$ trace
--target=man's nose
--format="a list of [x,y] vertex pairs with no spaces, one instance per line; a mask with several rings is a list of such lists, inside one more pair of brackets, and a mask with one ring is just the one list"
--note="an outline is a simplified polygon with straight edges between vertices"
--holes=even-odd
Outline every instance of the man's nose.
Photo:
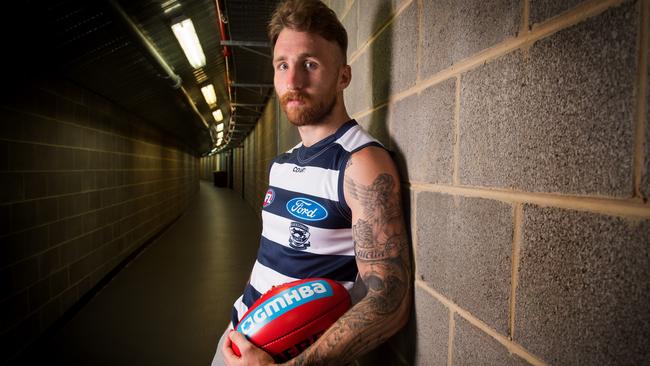
[[299,90],[305,87],[305,78],[304,71],[297,67],[293,67],[287,71],[286,85],[288,90]]

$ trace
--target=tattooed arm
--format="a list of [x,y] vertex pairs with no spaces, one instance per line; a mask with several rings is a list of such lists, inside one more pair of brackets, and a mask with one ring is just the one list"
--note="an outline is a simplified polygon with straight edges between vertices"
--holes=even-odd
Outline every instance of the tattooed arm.
[[[345,198],[352,211],[352,228],[357,264],[360,276],[368,290],[367,295],[340,318],[311,346],[295,358],[287,362],[286,366],[313,365],[344,365],[378,346],[403,327],[408,319],[411,299],[411,269],[407,237],[400,203],[401,199],[398,174],[391,159],[385,150],[374,147],[368,147],[353,154],[345,170],[344,183]],[[227,338],[222,349],[226,365],[269,365],[274,362],[269,355],[249,342],[241,333],[233,332]],[[245,358],[235,356],[230,346],[231,341],[236,343]]]
[[338,320],[319,340],[297,357],[286,365],[343,365],[378,346],[403,327],[408,319],[410,307],[411,271],[408,242],[403,217],[398,174],[391,159],[385,150],[374,147],[368,147],[353,154],[345,170],[344,191],[346,200],[352,211],[352,226],[356,259],[359,273],[368,290],[367,295]]

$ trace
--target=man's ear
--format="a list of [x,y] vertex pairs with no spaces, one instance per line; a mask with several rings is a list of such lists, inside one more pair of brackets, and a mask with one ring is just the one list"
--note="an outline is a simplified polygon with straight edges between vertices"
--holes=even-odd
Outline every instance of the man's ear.
[[345,65],[341,67],[339,74],[339,91],[343,91],[344,89],[348,87],[351,81],[351,68],[349,65]]

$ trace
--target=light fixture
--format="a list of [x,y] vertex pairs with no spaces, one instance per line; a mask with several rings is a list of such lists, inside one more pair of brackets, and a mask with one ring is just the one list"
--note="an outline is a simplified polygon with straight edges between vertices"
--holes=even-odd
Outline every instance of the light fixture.
[[224,129],[224,123],[219,123],[216,127],[216,131],[219,132],[223,131]]
[[206,58],[201,47],[200,43],[191,19],[189,18],[172,25],[172,30],[183,50],[190,64],[196,69],[205,66],[206,62]]
[[180,8],[181,5],[176,1],[178,0],[169,0],[162,3],[161,6],[165,13],[168,13],[177,9]]
[[220,138],[217,140],[217,145],[221,145],[223,140]]
[[224,134],[223,130],[222,132],[218,132],[217,137],[218,139],[222,139]]
[[213,110],[212,114],[214,118],[217,122],[221,122],[223,119],[223,115],[221,110],[219,109],[218,109],[214,111]]
[[205,99],[206,103],[210,106],[216,104],[217,98],[215,92],[214,87],[212,84],[208,84],[208,85],[201,88],[201,91]]

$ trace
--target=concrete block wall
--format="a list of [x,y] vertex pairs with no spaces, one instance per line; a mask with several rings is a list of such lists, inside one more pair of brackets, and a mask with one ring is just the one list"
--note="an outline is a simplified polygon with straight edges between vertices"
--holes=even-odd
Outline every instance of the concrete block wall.
[[222,171],[227,170],[227,165],[226,161],[227,157],[225,153],[220,154],[214,154],[216,155],[201,157],[199,165],[199,173],[200,179],[212,181],[213,179],[213,171]]
[[264,113],[255,127],[241,145],[233,150],[233,188],[242,195],[249,205],[255,209],[260,208],[268,185],[268,176],[271,160],[279,154],[289,150],[301,141],[297,129],[287,121],[286,116],[282,111],[274,94],[269,100],[264,108]]
[[408,207],[415,267],[413,317],[408,327],[384,346],[358,363],[371,364],[440,365],[511,364],[515,365],[642,364],[650,363],[650,291],[650,234],[648,118],[650,111],[648,51],[650,44],[650,1],[583,1],[497,0],[488,1],[366,0],[332,0],[327,2],[341,18],[351,39],[348,57],[354,78],[346,94],[346,103],[354,118],[395,153],[404,188],[411,198]]
[[0,184],[3,188],[0,196],[0,364],[9,359],[44,332],[122,260],[179,216],[198,189],[198,159],[163,133],[99,96],[64,80],[48,80],[13,90],[0,101]]
[[241,147],[234,149],[234,173],[238,180],[244,181],[240,190],[236,187],[248,204],[255,209],[260,209],[268,186],[268,177],[271,160],[281,152],[288,150],[298,143],[299,137],[296,130],[286,121],[286,117],[280,113],[277,98],[271,97],[264,108],[264,112],[255,127],[244,141]]
[[[650,364],[650,215],[649,104],[650,0],[493,0],[489,1],[367,0],[325,0],[340,17],[349,34],[348,59],[354,78],[346,93],[346,104],[353,117],[393,152],[401,173],[415,265],[413,313],[409,325],[383,346],[359,360],[356,364],[425,365],[503,365]],[[258,147],[272,141],[269,133],[252,133],[242,150],[246,164],[242,164],[250,195],[264,194],[266,174],[250,161],[270,159]],[[276,116],[277,132],[299,141],[294,129]],[[293,147],[280,144],[279,152]]]
[[241,194],[243,194],[245,176],[244,166],[243,146],[239,146],[233,150],[233,163],[232,170],[228,172],[233,174],[233,189]]

